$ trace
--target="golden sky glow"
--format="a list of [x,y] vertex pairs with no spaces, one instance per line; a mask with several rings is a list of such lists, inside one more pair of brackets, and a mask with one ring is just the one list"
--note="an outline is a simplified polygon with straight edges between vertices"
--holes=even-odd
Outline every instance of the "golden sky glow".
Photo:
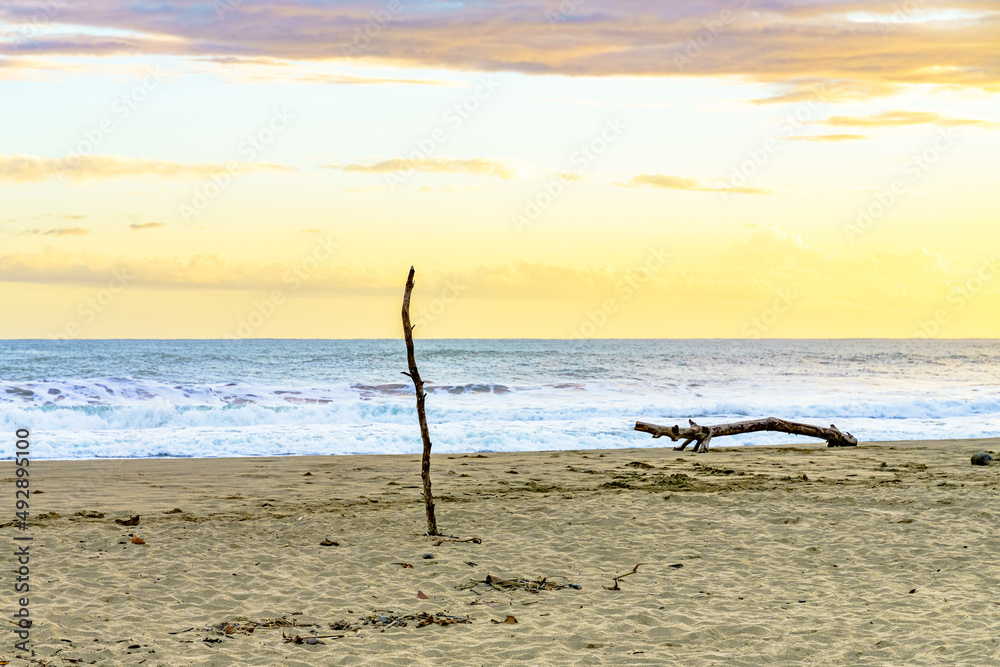
[[0,338],[396,337],[402,285],[411,263],[418,269],[413,313],[422,337],[1000,337],[1000,199],[995,195],[1000,138],[1000,10],[986,2],[664,2],[595,0],[454,3],[399,0],[341,3],[178,0],[137,11],[135,3],[14,0],[0,5],[0,271]]

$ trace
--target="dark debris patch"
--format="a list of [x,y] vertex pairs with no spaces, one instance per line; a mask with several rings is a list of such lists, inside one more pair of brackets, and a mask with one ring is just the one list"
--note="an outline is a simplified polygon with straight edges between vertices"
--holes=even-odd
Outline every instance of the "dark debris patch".
[[401,614],[391,611],[379,611],[364,617],[355,623],[351,623],[345,620],[338,621],[328,624],[333,631],[348,631],[355,632],[365,627],[375,628],[381,631],[394,627],[407,627],[412,623],[417,629],[431,625],[445,626],[450,625],[471,623],[470,617],[451,615],[444,611],[437,613],[420,612],[413,614]]
[[479,585],[484,585],[492,589],[505,591],[522,590],[532,593],[537,593],[541,591],[551,591],[569,588],[578,590],[582,588],[580,585],[550,581],[547,577],[542,577],[532,580],[522,578],[504,579],[488,574],[484,580],[473,580],[463,585],[458,586],[458,590],[475,590]]

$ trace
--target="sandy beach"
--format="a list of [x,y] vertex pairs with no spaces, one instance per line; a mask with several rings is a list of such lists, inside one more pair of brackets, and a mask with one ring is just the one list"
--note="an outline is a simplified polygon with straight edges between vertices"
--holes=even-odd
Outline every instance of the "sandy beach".
[[[866,443],[850,450],[816,446],[724,448],[697,455],[665,449],[435,455],[432,464],[439,528],[463,542],[440,543],[426,536],[417,456],[363,456],[31,462],[31,656],[19,657],[9,632],[0,653],[12,665],[732,665],[865,665],[1000,664],[1000,576],[997,572],[1000,467],[972,467],[968,457],[979,451],[1000,451],[1000,439],[985,440]],[[560,584],[554,590],[496,587],[485,583],[488,576]],[[422,613],[469,623],[421,624]],[[318,644],[285,642],[282,636],[321,637]],[[3,529],[9,547],[22,531],[8,523]],[[12,482],[13,463],[3,463],[5,481]],[[134,528],[114,523],[139,514]],[[5,571],[16,567],[9,548]],[[3,599],[13,608],[9,581]],[[13,515],[13,483],[6,494]]]

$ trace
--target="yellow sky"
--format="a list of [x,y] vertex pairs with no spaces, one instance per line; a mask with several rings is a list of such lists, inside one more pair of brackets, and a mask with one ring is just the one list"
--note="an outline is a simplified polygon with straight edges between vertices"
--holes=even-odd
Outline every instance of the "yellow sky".
[[1000,79],[996,66],[1000,12],[979,3],[770,3],[546,2],[450,4],[398,1],[333,3],[179,2],[138,13],[117,2],[72,3],[15,1],[0,7],[0,289],[0,338],[398,337],[399,304],[407,269],[417,266],[414,318],[423,337],[996,337],[1000,328],[1000,202],[994,194],[1000,139]]

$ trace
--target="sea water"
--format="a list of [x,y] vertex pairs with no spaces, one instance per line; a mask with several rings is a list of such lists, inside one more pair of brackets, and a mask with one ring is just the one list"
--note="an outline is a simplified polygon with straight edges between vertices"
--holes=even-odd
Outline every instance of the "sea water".
[[[636,419],[666,425],[693,420],[705,424],[772,416],[841,428],[866,441],[1000,436],[1000,340],[913,340],[416,340],[417,365],[428,384],[427,412],[435,452],[481,452],[670,446],[632,429]],[[34,459],[63,459],[416,453],[422,450],[411,382],[401,372],[407,370],[403,340],[172,340],[50,341],[0,341],[0,433],[30,428]],[[725,438],[725,445],[811,441],[777,432]]]

